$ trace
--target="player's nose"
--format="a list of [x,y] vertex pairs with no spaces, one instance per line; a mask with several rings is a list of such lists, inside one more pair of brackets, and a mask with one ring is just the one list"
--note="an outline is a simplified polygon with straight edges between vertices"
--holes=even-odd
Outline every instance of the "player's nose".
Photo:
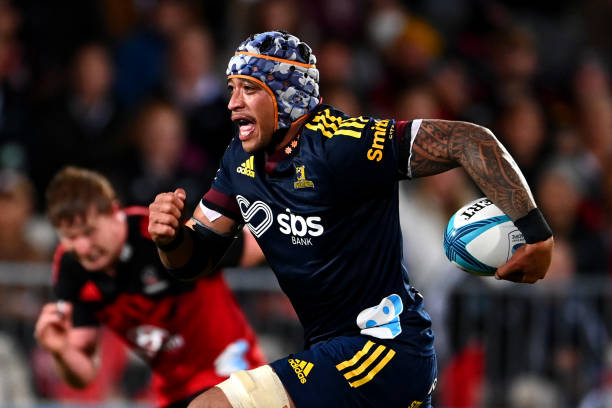
[[90,238],[84,237],[78,237],[73,240],[72,241],[72,249],[79,255],[83,256],[88,254],[92,247]]
[[240,108],[244,106],[244,100],[242,96],[242,92],[239,91],[241,90],[236,89],[231,95],[230,99],[228,103],[228,110],[233,111]]

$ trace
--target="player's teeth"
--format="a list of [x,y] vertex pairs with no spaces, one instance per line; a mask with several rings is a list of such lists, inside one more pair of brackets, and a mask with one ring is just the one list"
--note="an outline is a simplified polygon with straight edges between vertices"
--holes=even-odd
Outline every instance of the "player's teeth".
[[241,135],[245,136],[249,134],[253,131],[255,126],[252,124],[248,124],[240,126],[240,133]]

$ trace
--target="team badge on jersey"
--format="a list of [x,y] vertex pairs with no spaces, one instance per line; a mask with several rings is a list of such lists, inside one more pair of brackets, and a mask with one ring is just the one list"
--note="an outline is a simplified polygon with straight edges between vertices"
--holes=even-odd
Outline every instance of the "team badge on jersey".
[[142,355],[152,359],[161,351],[169,351],[177,349],[183,346],[185,342],[181,334],[170,334],[166,329],[150,325],[141,325],[130,329],[127,333],[127,337],[137,351]]
[[141,272],[141,280],[143,284],[143,290],[145,294],[152,295],[158,293],[166,289],[169,285],[168,281],[162,279],[161,280],[154,266],[148,265]]
[[255,177],[254,166],[254,156],[250,156],[247,160],[239,165],[236,169],[237,173],[245,175],[249,177],[254,178]]
[[294,183],[294,187],[295,189],[306,188],[312,188],[314,187],[314,183],[310,180],[306,179],[305,169],[305,165],[301,165],[303,166],[296,166],[296,180]]

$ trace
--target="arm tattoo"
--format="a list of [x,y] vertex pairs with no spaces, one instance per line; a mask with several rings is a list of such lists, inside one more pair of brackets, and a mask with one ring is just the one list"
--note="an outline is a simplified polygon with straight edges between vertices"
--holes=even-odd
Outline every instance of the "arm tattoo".
[[[522,217],[536,206],[528,186],[518,166],[502,145],[488,129],[471,123],[454,121],[432,120],[423,121],[411,147],[410,166],[413,178],[437,174],[461,165],[482,192],[513,220]],[[405,137],[400,148],[403,156],[407,157],[406,152],[410,152],[410,139]]]

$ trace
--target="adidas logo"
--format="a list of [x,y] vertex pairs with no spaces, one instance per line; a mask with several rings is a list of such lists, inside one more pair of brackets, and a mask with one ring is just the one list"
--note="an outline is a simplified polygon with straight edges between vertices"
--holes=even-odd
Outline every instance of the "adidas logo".
[[307,362],[303,360],[295,359],[288,359],[289,363],[297,375],[301,383],[303,384],[307,382],[306,378],[311,370],[314,366],[314,364],[310,362]]
[[253,164],[254,160],[254,156],[250,156],[250,158],[248,159],[239,166],[237,167],[236,171],[239,173],[247,176],[253,178],[255,177],[254,166]]

